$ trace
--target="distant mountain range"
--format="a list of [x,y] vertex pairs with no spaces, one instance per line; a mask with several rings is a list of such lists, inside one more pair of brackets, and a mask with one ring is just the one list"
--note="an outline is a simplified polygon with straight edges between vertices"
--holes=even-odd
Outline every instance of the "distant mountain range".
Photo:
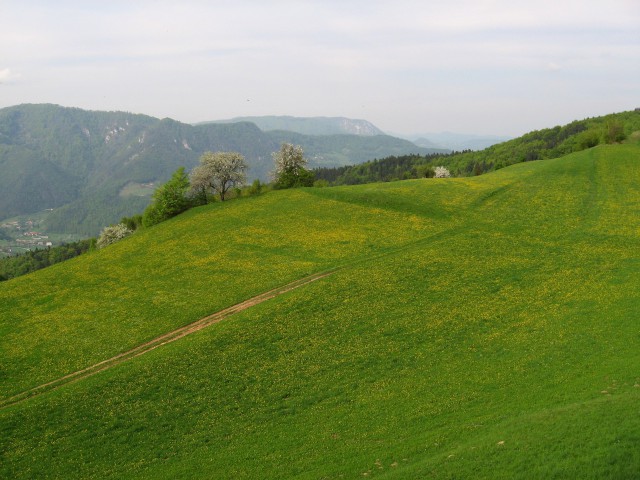
[[447,149],[455,151],[474,150],[482,150],[496,144],[504,142],[512,139],[512,137],[505,136],[485,135],[463,134],[448,132],[432,133],[434,132],[404,136],[400,135],[400,137],[411,141],[417,145],[426,148],[436,148]]
[[426,133],[407,135],[391,133],[387,134],[371,123],[365,120],[358,120],[341,117],[305,117],[283,116],[246,116],[200,123],[196,125],[203,125],[215,123],[227,123],[250,122],[254,124],[264,132],[269,132],[281,130],[307,135],[332,135],[343,134],[365,136],[389,135],[410,141],[419,147],[437,150],[482,150],[492,145],[512,139],[508,136],[463,134],[450,132]]
[[[314,135],[281,130],[263,132],[255,123],[244,121],[190,125],[166,118],[161,120],[150,116],[121,112],[99,112],[49,105],[28,104],[0,109],[0,220],[50,209],[42,228],[49,232],[72,233],[84,236],[95,235],[104,226],[130,215],[141,212],[148,204],[153,185],[166,181],[178,167],[183,166],[190,170],[205,151],[237,151],[244,155],[249,165],[248,178],[267,180],[272,166],[271,153],[279,149],[281,142],[291,142],[302,146],[312,166],[336,166],[359,163],[376,158],[414,153],[422,155],[442,150],[420,147],[406,140],[380,134],[364,135],[365,131],[380,132],[366,121],[343,119],[312,119],[296,123],[325,126],[314,130]],[[344,133],[319,135],[318,131],[335,132],[328,125],[337,125]],[[359,135],[344,134],[345,129],[359,129]]]
[[351,135],[366,136],[385,135],[384,132],[368,121],[359,119],[351,119],[343,117],[305,117],[283,116],[250,116],[248,117],[236,117],[231,119],[200,123],[199,125],[214,123],[228,123],[249,122],[253,123],[264,132],[280,130],[288,131],[306,135]]

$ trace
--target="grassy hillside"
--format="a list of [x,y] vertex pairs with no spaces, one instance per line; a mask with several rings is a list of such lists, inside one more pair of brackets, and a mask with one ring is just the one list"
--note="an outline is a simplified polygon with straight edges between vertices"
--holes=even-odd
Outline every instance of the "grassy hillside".
[[[0,285],[0,399],[0,476],[8,478],[523,478],[632,478],[640,469],[640,345],[637,318],[640,308],[639,145],[602,146],[555,160],[522,163],[479,177],[272,192],[263,196],[199,208],[100,251]],[[326,271],[333,274],[255,306],[210,327],[97,374],[6,406],[9,397],[113,356],[179,326],[309,274]]]

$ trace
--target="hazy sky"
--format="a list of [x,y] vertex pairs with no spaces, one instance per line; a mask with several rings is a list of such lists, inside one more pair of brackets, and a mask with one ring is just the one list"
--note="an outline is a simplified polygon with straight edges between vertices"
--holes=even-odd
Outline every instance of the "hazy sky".
[[0,0],[0,108],[21,103],[50,103],[96,110],[121,110],[192,122],[250,115],[342,116],[367,119],[386,131],[400,133],[452,131],[469,133],[518,135],[534,129],[549,127],[576,119],[640,107],[640,0],[442,0],[194,1],[60,1]]

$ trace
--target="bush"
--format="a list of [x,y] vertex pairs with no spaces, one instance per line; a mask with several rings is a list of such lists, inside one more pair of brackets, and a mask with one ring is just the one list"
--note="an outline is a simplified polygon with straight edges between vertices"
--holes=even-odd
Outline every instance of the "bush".
[[576,138],[577,148],[573,149],[576,151],[580,151],[597,146],[600,142],[600,135],[598,131],[594,129],[592,129],[583,132],[577,135]]
[[604,142],[610,144],[624,141],[626,137],[624,130],[624,125],[619,121],[614,119],[607,122],[604,129]]
[[101,233],[97,241],[97,248],[103,248],[120,240],[133,233],[125,224],[120,223],[118,224],[109,226],[104,228]]
[[143,225],[143,216],[139,214],[131,217],[123,217],[119,223],[123,224],[129,229],[133,231],[137,230],[137,229]]
[[249,195],[257,195],[261,193],[263,188],[263,184],[261,183],[259,179],[255,179],[249,189]]
[[420,177],[429,178],[433,178],[435,175],[435,171],[433,167],[429,165],[422,165],[424,166],[419,166],[417,170],[418,174]]

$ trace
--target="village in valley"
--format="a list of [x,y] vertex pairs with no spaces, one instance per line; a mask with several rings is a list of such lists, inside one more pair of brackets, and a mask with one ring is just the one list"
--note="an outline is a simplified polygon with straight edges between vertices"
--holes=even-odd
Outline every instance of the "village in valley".
[[6,221],[0,225],[0,257],[10,256],[14,255],[38,248],[42,249],[53,246],[53,243],[48,235],[38,231],[38,222],[29,218],[28,220],[20,220]]

